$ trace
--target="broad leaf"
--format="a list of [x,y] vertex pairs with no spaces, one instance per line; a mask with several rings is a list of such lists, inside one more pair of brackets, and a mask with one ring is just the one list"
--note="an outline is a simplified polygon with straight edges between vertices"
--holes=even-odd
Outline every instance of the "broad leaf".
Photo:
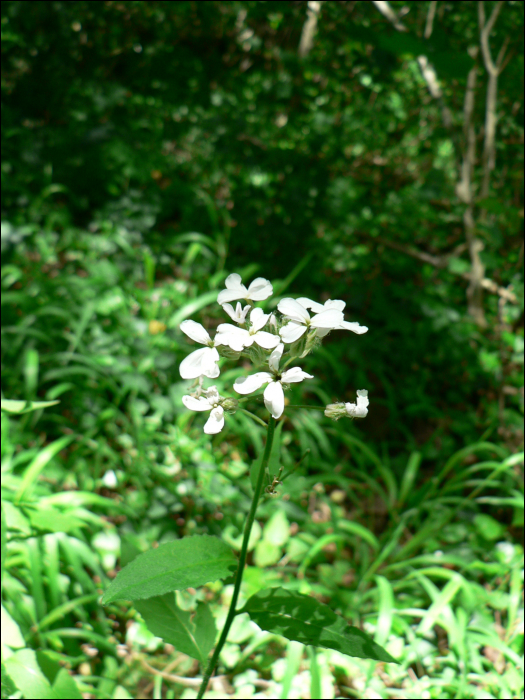
[[333,649],[350,656],[381,661],[398,663],[385,650],[374,642],[371,637],[359,629],[350,625],[341,617],[335,614],[328,606],[318,602],[314,598],[280,588],[262,590],[250,598],[241,612],[247,612],[250,616],[262,629],[308,645]]
[[216,629],[213,617],[207,605],[200,603],[195,614],[182,610],[177,606],[174,593],[172,592],[162,596],[155,597],[144,601],[135,602],[134,606],[141,614],[149,630],[154,634],[173,646],[179,651],[197,660],[205,667],[208,655],[214,643],[216,635]]
[[51,686],[49,682],[42,672],[38,665],[35,652],[30,649],[21,649],[5,660],[4,665],[7,673],[24,698],[52,698],[52,693]]
[[102,599],[102,604],[107,604],[119,599],[136,600],[149,598],[162,595],[171,591],[185,589],[189,587],[198,587],[206,583],[227,577],[235,570],[237,562],[230,548],[218,538],[206,535],[198,535],[167,543],[138,556],[123,569],[109,587]]
[[2,661],[1,668],[1,699],[7,699],[18,690],[5,669],[3,662]]

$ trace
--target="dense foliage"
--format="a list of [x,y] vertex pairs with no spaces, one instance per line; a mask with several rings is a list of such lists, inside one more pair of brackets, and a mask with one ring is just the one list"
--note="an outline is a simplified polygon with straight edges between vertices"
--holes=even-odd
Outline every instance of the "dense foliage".
[[[261,452],[265,431],[238,412],[214,440],[202,433],[202,420],[183,408],[179,364],[191,348],[178,326],[190,316],[211,329],[224,320],[214,302],[228,272],[270,278],[277,295],[346,300],[347,317],[371,328],[359,341],[332,332],[309,368],[315,379],[291,393],[291,404],[354,401],[356,389],[369,389],[370,411],[366,421],[331,423],[318,412],[286,410],[282,461],[287,470],[308,453],[297,469],[261,507],[243,594],[246,598],[272,583],[315,596],[373,635],[401,664],[382,666],[303,646],[263,632],[240,616],[221,656],[221,674],[209,697],[392,697],[521,697],[523,639],[522,562],[523,322],[523,2],[469,2],[213,2],[3,2],[2,15],[2,397],[61,402],[23,415],[2,414],[3,512],[7,545],[2,594],[7,622],[11,680],[27,698],[36,690],[21,686],[26,667],[39,670],[39,697],[195,697],[197,666],[189,657],[160,642],[146,627],[136,607],[116,602],[102,609],[99,596],[120,567],[148,548],[191,534],[216,534],[236,550],[250,495],[249,465]],[[207,599],[221,621],[232,589],[226,581],[179,594],[179,605],[190,611]],[[217,384],[221,390],[238,376],[226,363]]]

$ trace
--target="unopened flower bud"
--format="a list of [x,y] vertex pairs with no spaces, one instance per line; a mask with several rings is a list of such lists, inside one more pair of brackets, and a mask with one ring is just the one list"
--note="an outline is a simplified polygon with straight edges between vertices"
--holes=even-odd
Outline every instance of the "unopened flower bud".
[[234,414],[236,412],[238,405],[238,400],[234,398],[225,398],[220,401],[220,405],[222,406],[224,410],[230,414]]
[[327,405],[327,406],[324,412],[325,416],[337,420],[342,417],[361,418],[365,418],[367,415],[369,402],[367,390],[357,390],[357,400],[355,404],[351,403],[336,403]]
[[345,404],[343,403],[333,403],[335,404],[330,404],[326,406],[324,413],[325,416],[334,420],[338,420],[339,418],[344,417],[348,415],[346,411]]
[[219,355],[227,359],[233,360],[237,360],[240,358],[241,352],[233,350],[226,345],[218,345],[217,348]]

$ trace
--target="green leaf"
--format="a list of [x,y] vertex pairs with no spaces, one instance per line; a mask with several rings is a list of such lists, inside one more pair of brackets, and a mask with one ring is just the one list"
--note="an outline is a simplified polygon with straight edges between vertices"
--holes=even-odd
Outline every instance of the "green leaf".
[[398,663],[385,650],[373,641],[371,637],[359,629],[350,625],[341,617],[335,614],[330,607],[319,602],[313,598],[280,588],[262,590],[250,598],[241,612],[247,612],[250,616],[262,629],[308,645],[329,648],[350,656],[386,662]]
[[474,524],[479,534],[485,539],[491,541],[496,540],[503,536],[506,528],[504,526],[489,515],[485,514],[477,514],[474,518]]
[[25,470],[19,487],[15,497],[15,503],[19,503],[26,494],[36,482],[40,473],[46,466],[51,459],[59,452],[67,446],[74,438],[74,436],[65,436],[49,444],[40,451]]
[[6,699],[15,693],[17,689],[15,685],[8,674],[2,661],[1,668],[1,696],[2,700]]
[[219,290],[212,290],[214,291],[207,292],[194,299],[175,312],[168,321],[167,324],[168,328],[178,328],[181,322],[198,311],[216,301]]
[[1,410],[13,414],[21,414],[26,413],[51,406],[60,403],[56,400],[54,401],[34,402],[30,401],[14,400],[1,399]]
[[81,700],[83,696],[78,687],[73,677],[68,673],[67,669],[62,668],[58,673],[52,688],[52,698],[59,700]]
[[2,641],[3,644],[11,648],[21,648],[25,646],[25,642],[19,627],[18,625],[2,604],[1,609],[1,619]]
[[162,595],[168,592],[192,587],[196,588],[206,583],[227,577],[235,570],[237,562],[230,548],[218,538],[206,535],[197,535],[161,545],[157,548],[140,555],[123,569],[109,587],[102,599],[103,606],[118,599],[137,600]]
[[28,511],[29,518],[32,526],[38,529],[53,532],[64,532],[68,533],[79,528],[85,527],[89,524],[80,518],[75,516],[72,511],[67,513],[62,512],[56,508],[40,508],[37,510],[32,510]]
[[5,565],[7,554],[7,528],[5,512],[3,502],[1,508],[1,558],[0,581],[0,585],[3,584],[3,577]]
[[149,630],[154,634],[173,646],[179,651],[197,660],[205,667],[208,655],[214,643],[216,635],[215,623],[208,606],[204,604],[200,604],[194,616],[190,612],[182,610],[177,606],[174,593],[170,593],[135,603],[135,607],[141,614]]
[[38,665],[35,652],[30,649],[21,649],[5,660],[5,668],[10,677],[24,698],[38,698],[43,700],[52,697],[51,687],[47,679],[42,672]]

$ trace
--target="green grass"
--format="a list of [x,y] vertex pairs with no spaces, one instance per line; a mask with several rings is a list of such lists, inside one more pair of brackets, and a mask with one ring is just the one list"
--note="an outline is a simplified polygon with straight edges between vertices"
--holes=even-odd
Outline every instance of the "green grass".
[[[225,431],[211,440],[202,433],[202,417],[185,410],[180,400],[188,385],[178,376],[178,365],[190,348],[177,326],[190,315],[212,328],[221,318],[213,302],[226,274],[218,247],[204,235],[177,241],[162,258],[120,227],[93,234],[73,229],[58,242],[44,230],[3,269],[3,396],[10,399],[61,401],[58,405],[17,416],[2,414],[2,497],[7,539],[3,578],[3,605],[9,616],[5,644],[15,650],[38,651],[37,662],[49,684],[59,683],[58,667],[70,669],[77,690],[98,698],[137,697],[195,698],[196,663],[152,635],[130,603],[99,604],[100,596],[121,566],[152,546],[190,534],[213,533],[238,550],[244,518],[250,502],[250,465],[263,446],[264,429],[241,412],[227,418]],[[485,439],[436,452],[434,439],[405,449],[365,437],[357,422],[330,423],[321,412],[286,409],[280,462],[289,476],[260,506],[240,603],[265,586],[276,585],[314,595],[363,629],[400,661],[399,665],[378,664],[310,648],[261,631],[243,615],[237,618],[221,656],[220,677],[207,697],[299,697],[520,698],[523,692],[523,579],[521,456],[502,442]],[[180,607],[192,611],[200,600],[210,600],[220,630],[233,586],[219,583],[177,594]],[[229,387],[242,370],[226,364],[216,382],[220,390]],[[328,403],[333,393],[317,381],[307,402]],[[245,405],[262,417],[266,414],[260,400]],[[304,403],[300,389],[293,388],[290,403]]]

